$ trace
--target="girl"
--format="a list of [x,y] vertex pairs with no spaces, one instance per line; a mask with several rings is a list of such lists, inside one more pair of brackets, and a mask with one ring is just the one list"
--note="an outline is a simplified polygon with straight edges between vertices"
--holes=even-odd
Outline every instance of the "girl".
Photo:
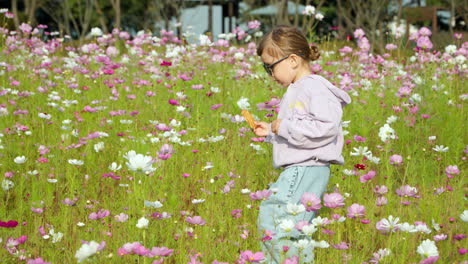
[[265,136],[267,141],[273,144],[273,167],[283,169],[277,181],[268,188],[274,193],[269,198],[261,203],[258,221],[259,230],[263,233],[262,247],[268,254],[269,263],[279,263],[282,259],[298,254],[302,262],[309,262],[313,260],[312,247],[310,239],[293,226],[299,223],[303,225],[311,222],[315,215],[311,210],[297,213],[291,212],[292,205],[299,205],[302,201],[313,198],[312,194],[320,198],[326,190],[330,175],[330,164],[343,164],[344,160],[341,154],[343,145],[343,134],[341,126],[342,108],[351,101],[347,93],[337,88],[324,78],[317,75],[312,75],[309,62],[319,58],[319,53],[317,47],[309,45],[303,33],[293,27],[283,26],[278,26],[263,37],[257,49],[257,53],[261,58],[264,67],[268,74],[278,83],[287,89],[281,101],[278,119],[269,124],[265,122],[256,122],[254,133],[258,136]]

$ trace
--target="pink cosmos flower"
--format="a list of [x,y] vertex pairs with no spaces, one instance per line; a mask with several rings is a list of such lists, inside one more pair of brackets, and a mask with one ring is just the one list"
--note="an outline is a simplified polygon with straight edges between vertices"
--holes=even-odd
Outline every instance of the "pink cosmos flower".
[[254,21],[249,21],[248,24],[248,28],[251,29],[258,29],[260,26],[261,24],[262,23],[257,20],[252,20]]
[[433,45],[428,36],[422,36],[417,39],[417,43],[416,43],[418,48],[420,48],[424,50],[432,49]]
[[235,209],[231,211],[231,216],[234,218],[240,218],[242,214],[240,213],[242,213],[242,209]]
[[264,103],[259,103],[256,105],[258,110],[261,110],[272,111],[279,106],[281,100],[277,98],[274,98],[269,101],[263,102]]
[[418,191],[416,187],[412,187],[408,185],[403,185],[405,186],[402,186],[398,189],[396,191],[397,195],[401,197],[410,197],[419,198],[418,194],[417,196]]
[[31,211],[35,213],[39,213],[39,214],[44,212],[44,209],[42,208],[37,208],[31,207]]
[[322,207],[320,198],[318,197],[314,194],[305,192],[302,196],[300,200],[302,204],[306,207],[306,211],[309,212],[313,211],[317,211]]
[[240,254],[240,259],[252,263],[258,263],[265,259],[263,252],[259,252],[253,253],[252,251],[248,250],[246,251],[242,251]]
[[170,249],[166,247],[153,247],[148,255],[148,257],[165,256],[169,256],[173,253],[174,249]]
[[433,236],[434,241],[441,241],[446,240],[448,236],[445,234],[438,234]]
[[42,258],[38,257],[40,258],[26,260],[28,261],[25,263],[30,264],[52,264],[49,262],[45,262]]
[[376,172],[372,170],[370,171],[369,172],[365,174],[360,177],[360,182],[364,183],[370,180],[376,176]]
[[178,101],[174,99],[169,99],[168,102],[169,104],[178,106],[179,105],[180,105],[179,101]]
[[323,198],[324,204],[326,207],[331,208],[343,207],[345,205],[344,201],[344,197],[339,193],[332,193],[330,194],[324,194]]
[[377,198],[376,201],[376,206],[382,207],[381,206],[387,205],[388,201],[386,197],[382,196],[381,196]]
[[202,219],[201,216],[196,216],[192,217],[188,217],[184,220],[187,220],[185,221],[191,224],[200,225],[204,225],[206,224],[205,220]]
[[221,107],[223,104],[214,104],[216,105],[212,105],[210,108],[210,110],[215,110]]
[[390,159],[390,164],[397,166],[402,164],[403,163],[403,159],[402,156],[395,154],[391,156],[390,155],[389,161]]
[[365,34],[364,30],[363,30],[359,28],[360,29],[356,29],[354,32],[354,36],[357,40],[358,39],[362,38]]
[[160,149],[158,152],[158,158],[162,160],[166,160],[169,159],[174,152],[173,150],[173,146],[172,145],[164,144]]
[[97,220],[108,216],[110,215],[110,212],[107,210],[103,209],[99,209],[98,212],[94,213],[94,212],[89,215],[88,218],[93,220]]
[[423,27],[419,29],[418,33],[420,36],[424,36],[428,37],[432,35],[432,33],[430,29],[426,27]]
[[459,248],[461,249],[458,249],[459,254],[462,255],[466,254],[468,251],[468,250],[464,248]]
[[341,250],[349,249],[349,243],[347,243],[343,241],[337,244],[331,246],[336,249]]
[[384,185],[381,186],[377,185],[376,186],[373,190],[375,194],[379,195],[383,195],[387,193],[388,192],[388,188]]
[[360,205],[355,203],[353,204],[347,208],[347,217],[350,218],[357,218],[362,217],[366,214],[365,207],[362,205]]
[[386,45],[385,48],[385,49],[390,50],[394,50],[398,48],[397,45],[390,43]]
[[61,201],[62,203],[66,205],[73,206],[75,205],[77,200],[78,200],[78,198],[74,198],[73,200],[69,198],[65,198],[65,199]]
[[252,201],[257,200],[265,200],[269,198],[272,194],[273,192],[270,190],[260,190],[254,193],[250,193],[249,196],[250,197]]
[[425,259],[419,262],[419,264],[432,264],[436,262],[439,258],[439,256],[432,256],[430,257]]
[[460,170],[458,169],[457,165],[450,165],[446,167],[445,172],[448,178],[453,178],[454,176],[452,175],[456,175],[460,174]]
[[293,256],[293,257],[285,259],[283,263],[281,264],[298,264],[299,262],[299,257],[297,256]]
[[355,141],[358,142],[365,142],[366,140],[366,138],[364,137],[358,136],[360,135],[355,135],[354,138]]
[[125,222],[127,221],[129,217],[128,215],[124,213],[120,213],[120,214],[114,216],[114,219],[118,222]]

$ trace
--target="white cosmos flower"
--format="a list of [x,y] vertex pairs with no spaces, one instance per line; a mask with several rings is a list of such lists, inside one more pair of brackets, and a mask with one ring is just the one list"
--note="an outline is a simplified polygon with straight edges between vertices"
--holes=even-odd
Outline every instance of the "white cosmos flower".
[[159,201],[157,201],[157,200],[153,202],[145,200],[144,202],[144,206],[147,207],[158,208],[160,208],[164,205]]
[[243,194],[247,194],[251,193],[251,190],[247,189],[241,189],[241,193]]
[[179,105],[181,106],[177,106],[176,109],[177,112],[184,112],[186,109],[186,107]]
[[345,169],[341,172],[344,172],[342,173],[348,176],[350,176],[354,175],[354,171],[352,170]]
[[310,16],[314,14],[315,14],[315,10],[316,10],[314,6],[308,5],[307,5],[304,10],[303,13],[305,15]]
[[372,162],[376,164],[379,164],[380,162],[380,158],[376,157],[371,154],[367,155],[365,155],[366,158]]
[[49,233],[52,237],[52,243],[56,243],[61,241],[63,237],[64,234],[60,232],[55,233],[54,229],[51,229],[49,232]]
[[237,104],[240,109],[249,109],[250,107],[250,103],[247,101],[250,99],[243,97],[237,101]]
[[69,158],[68,163],[72,165],[76,165],[80,166],[84,164],[84,161],[75,159],[70,159]]
[[357,148],[353,147],[353,150],[356,152],[350,152],[350,155],[353,156],[364,156],[371,155],[372,153],[366,146],[364,147],[360,146]]
[[18,156],[14,158],[14,162],[18,164],[22,164],[26,162],[27,158],[24,156]]
[[450,147],[446,147],[442,145],[436,145],[436,147],[432,148],[434,151],[439,152],[448,152],[449,148]]
[[324,17],[325,16],[321,13],[317,13],[315,16],[315,17],[318,21],[322,21]]
[[91,33],[91,37],[92,36],[98,37],[103,35],[103,31],[98,27],[93,27],[91,30],[90,35]]
[[460,217],[463,222],[468,222],[468,210],[464,210],[462,214],[461,213]]
[[436,246],[434,241],[427,239],[426,239],[419,245],[417,249],[417,253],[421,255],[424,259],[425,258],[436,256],[439,256],[438,250]]
[[197,204],[202,203],[206,200],[204,199],[193,199],[192,202],[193,204]]
[[302,204],[298,204],[288,203],[285,210],[286,210],[287,213],[292,215],[295,216],[301,213],[305,212],[306,209],[304,205]]
[[310,225],[304,225],[306,226],[302,227],[302,231],[305,235],[310,236],[316,232],[317,230],[316,226],[312,224],[308,224]]
[[440,225],[436,222],[434,221],[436,220],[432,219],[432,228],[433,226],[434,230],[439,231],[440,229]]
[[279,226],[283,231],[287,233],[291,232],[294,228],[295,227],[294,222],[293,220],[289,219],[284,219],[280,222]]
[[14,183],[12,181],[5,179],[4,179],[1,184],[3,190],[7,191],[8,190],[14,187]]
[[154,171],[157,169],[152,167],[153,162],[153,158],[150,156],[146,156],[141,154],[137,154],[133,151],[129,151],[126,157],[129,161],[125,163],[130,170],[138,172],[143,172],[145,173]]
[[399,228],[402,232],[406,232],[413,233],[417,231],[415,226],[410,224],[406,222],[404,223],[402,223]]
[[115,172],[121,169],[122,167],[121,165],[116,163],[117,162],[112,162],[112,163],[108,168],[111,170]]
[[317,217],[312,220],[312,224],[316,226],[322,226],[328,223],[329,221],[327,217],[323,218],[319,216]]
[[432,141],[436,140],[437,137],[435,136],[430,136],[429,135],[428,140]]
[[390,139],[395,139],[396,137],[394,129],[393,129],[387,124],[384,125],[384,126],[379,129],[379,133],[378,134],[381,140],[384,142],[388,141]]
[[313,247],[316,248],[328,248],[330,246],[329,243],[323,240],[321,241],[317,241],[311,240],[310,242]]
[[144,217],[141,217],[138,221],[136,225],[136,227],[140,229],[147,228],[148,228],[149,222],[149,220]]
[[51,115],[46,113],[40,113],[37,115],[41,118],[49,120],[51,117]]
[[425,225],[416,225],[415,228],[417,232],[421,232],[423,233],[430,234],[431,232],[431,231],[428,227],[428,226],[424,224]]
[[454,54],[457,50],[457,46],[452,44],[445,47],[445,52],[449,54]]
[[94,241],[91,241],[87,244],[82,244],[82,245],[78,251],[76,252],[75,256],[78,260],[79,263],[85,260],[91,256],[97,253],[99,245],[98,243]]
[[376,223],[376,228],[381,231],[390,232],[395,232],[401,229],[401,224],[397,223],[399,222],[399,218],[397,217],[394,218],[391,214],[388,218],[389,219],[385,219],[385,218]]
[[95,152],[99,152],[103,150],[104,148],[104,142],[99,142],[95,144],[94,147]]
[[300,240],[299,240],[293,243],[293,246],[296,248],[300,250],[303,250],[311,246],[311,241],[310,241],[306,239],[302,239]]
[[397,116],[391,115],[391,116],[387,118],[386,123],[389,124],[390,124],[396,121],[398,118]]

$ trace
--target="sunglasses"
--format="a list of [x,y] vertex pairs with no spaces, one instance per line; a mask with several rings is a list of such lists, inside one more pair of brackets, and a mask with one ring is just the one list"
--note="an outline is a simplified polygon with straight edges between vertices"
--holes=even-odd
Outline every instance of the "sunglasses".
[[287,55],[289,56],[286,56],[271,64],[269,64],[263,63],[263,66],[266,72],[267,72],[271,77],[273,73],[273,69],[275,65],[288,58],[291,55]]

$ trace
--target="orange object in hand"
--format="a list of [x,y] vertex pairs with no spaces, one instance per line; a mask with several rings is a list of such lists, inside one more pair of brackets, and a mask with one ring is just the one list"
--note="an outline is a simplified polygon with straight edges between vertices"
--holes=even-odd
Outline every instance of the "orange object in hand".
[[244,109],[242,110],[242,114],[245,119],[249,125],[252,129],[255,129],[256,125],[255,124],[255,120],[248,110]]

